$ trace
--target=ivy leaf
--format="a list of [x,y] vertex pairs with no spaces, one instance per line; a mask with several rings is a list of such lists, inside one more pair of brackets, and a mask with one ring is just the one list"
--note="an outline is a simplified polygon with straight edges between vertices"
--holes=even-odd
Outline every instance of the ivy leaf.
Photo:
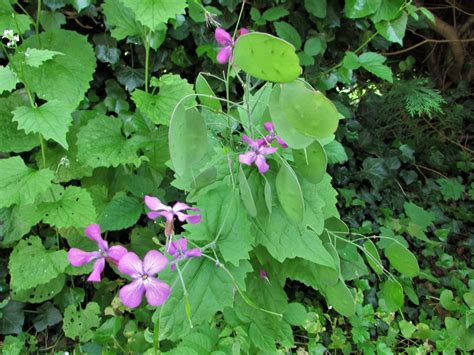
[[48,169],[44,169],[37,171],[27,167],[20,156],[0,160],[0,207],[8,207],[14,204],[29,204],[33,203],[36,197],[50,187],[54,178],[54,173]]
[[382,0],[346,0],[344,10],[346,17],[353,19],[365,17],[376,12],[381,4]]
[[100,308],[98,304],[94,302],[89,302],[84,310],[75,305],[70,305],[65,309],[63,327],[64,333],[68,338],[75,339],[79,337],[80,341],[84,343],[92,339],[94,335],[94,331],[100,324]]
[[62,274],[69,264],[67,260],[67,254],[64,250],[56,251],[50,251],[45,249],[40,238],[35,235],[25,240],[21,240],[14,248],[10,256],[8,265],[11,277],[10,286],[14,291],[18,291],[25,290],[47,283]]
[[38,107],[27,107],[25,106],[19,107],[13,111],[14,116],[13,120],[18,122],[18,128],[23,130],[27,133],[40,133],[44,138],[54,140],[66,149],[68,149],[68,144],[66,140],[66,136],[72,121],[72,117],[73,107],[56,100],[52,100]]
[[25,95],[20,94],[18,91],[6,98],[0,98],[0,152],[13,152],[18,153],[31,150],[33,148],[39,145],[39,140],[37,136],[32,134],[26,135],[23,130],[18,130],[18,124],[12,120],[13,116],[12,111],[19,106],[25,105],[29,102]]
[[382,79],[390,82],[391,84],[393,81],[393,75],[391,69],[387,66],[383,64],[386,58],[380,54],[372,52],[366,52],[359,56],[359,62],[362,66],[365,69],[371,73]]
[[[235,290],[233,281],[225,271],[203,257],[191,259],[184,268],[183,266],[182,272],[185,285],[190,296],[189,301],[192,321],[194,326],[211,321],[216,313],[224,310],[225,307],[231,307],[234,302],[234,296]],[[160,273],[160,279],[169,284],[175,283],[169,298],[155,313],[153,317],[158,317],[161,312],[160,335],[174,341],[180,339],[189,332],[190,328],[186,315],[185,304],[185,298],[182,287],[180,282],[175,282],[178,277],[176,273],[168,269]],[[229,272],[231,273],[241,289],[245,289],[243,282],[247,273],[251,271],[251,265],[246,261],[241,261],[238,267],[228,267]]]
[[437,179],[436,182],[440,187],[440,191],[445,201],[453,200],[456,201],[461,198],[465,191],[465,186],[458,181],[458,179],[450,178],[448,179]]
[[144,25],[154,31],[159,30],[163,24],[167,23],[169,19],[173,19],[178,15],[185,14],[185,10],[187,6],[186,0],[143,0],[139,1],[133,0],[120,0],[123,4],[134,12],[137,19]]
[[56,194],[54,202],[42,202],[37,209],[43,213],[43,222],[47,223],[58,228],[64,228],[73,227],[82,228],[96,221],[96,213],[92,198],[86,189],[75,186],[70,186],[65,189],[60,188]]
[[59,310],[52,304],[52,303],[48,302],[42,305],[36,310],[40,313],[33,319],[34,326],[37,332],[40,332],[44,330],[48,327],[58,324],[62,320],[62,316]]
[[12,71],[9,67],[0,66],[0,94],[1,94],[5,91],[9,92],[15,89],[18,79],[16,73]]
[[86,37],[76,32],[58,29],[32,36],[24,41],[13,58],[13,62],[17,67],[21,67],[25,52],[34,48],[39,48],[50,51],[63,53],[65,55],[57,55],[45,62],[40,67],[24,66],[21,75],[18,74],[20,79],[28,83],[29,88],[33,91],[43,100],[58,100],[70,104],[75,107],[84,98],[84,94],[89,88],[89,83],[92,79],[96,66],[96,60],[93,48],[88,42]]
[[25,304],[11,300],[2,308],[0,308],[1,315],[0,320],[0,334],[21,334],[25,318],[23,309]]
[[408,19],[408,15],[404,11],[399,18],[392,21],[384,21],[376,23],[375,26],[379,34],[383,36],[386,39],[391,42],[400,43],[398,44],[403,45],[403,38],[405,34]]
[[[157,124],[169,125],[171,115],[175,107],[180,100],[187,95],[194,94],[193,86],[179,76],[174,74],[166,74],[157,79],[153,78],[151,85],[159,88],[159,93],[155,95],[150,94],[140,90],[135,90],[132,95],[132,98],[140,111],[152,121]],[[195,102],[194,97],[191,97],[183,102],[184,107],[187,108],[194,106]]]
[[130,8],[126,7],[118,0],[106,0],[102,6],[106,19],[106,24],[112,27],[111,32],[112,36],[117,40],[121,40],[127,37],[138,36],[142,36],[146,32],[144,28],[135,18],[135,14]]
[[139,165],[142,159],[136,155],[142,139],[140,136],[135,136],[128,140],[122,133],[122,123],[120,119],[103,115],[98,115],[97,117],[90,120],[86,126],[82,127],[78,135],[77,145],[78,149],[78,160],[83,163],[93,168],[100,167],[116,167],[121,164],[130,164]]
[[25,53],[25,61],[27,65],[34,67],[38,67],[41,65],[45,62],[52,59],[54,56],[59,55],[64,55],[63,53],[55,51],[41,49],[31,48],[27,48],[27,49]]
[[133,226],[138,221],[143,209],[142,203],[135,198],[126,196],[124,192],[118,192],[113,198],[105,207],[99,219],[99,223],[101,226],[103,231],[112,231],[124,229]]

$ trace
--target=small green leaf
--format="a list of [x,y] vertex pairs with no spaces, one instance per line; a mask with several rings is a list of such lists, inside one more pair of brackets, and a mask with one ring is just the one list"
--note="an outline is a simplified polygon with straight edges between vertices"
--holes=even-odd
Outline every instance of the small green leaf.
[[5,30],[14,30],[15,32],[20,31],[21,35],[22,34],[29,30],[32,22],[30,15],[17,14],[14,10],[11,5],[11,1],[7,0],[0,0],[0,35],[4,33]]
[[59,55],[64,55],[64,54],[60,52],[42,49],[31,48],[27,48],[26,52],[25,53],[25,61],[27,65],[34,67],[38,67],[44,63],[45,62],[52,59],[54,56]]
[[120,330],[122,326],[122,318],[117,316],[113,316],[113,317],[109,319],[100,326],[94,333],[94,339],[97,343],[102,344],[106,344],[110,341],[114,341],[115,337]]
[[401,244],[397,242],[394,242],[384,249],[385,256],[389,259],[390,263],[396,270],[405,275],[409,277],[413,277],[417,276],[420,272],[419,266],[415,255],[406,248]]
[[371,73],[384,80],[391,82],[393,82],[393,75],[391,69],[387,66],[383,64],[386,58],[380,54],[372,52],[366,52],[359,56],[359,61],[364,69],[365,69]]
[[26,107],[24,106],[16,108],[13,112],[14,115],[13,120],[18,122],[18,128],[23,130],[27,133],[40,133],[44,138],[54,140],[67,150],[68,148],[68,144],[66,138],[67,133],[72,123],[72,118],[73,106],[54,100],[46,103],[38,107]]
[[234,48],[234,64],[245,72],[257,78],[273,82],[289,82],[294,80],[301,74],[302,70],[299,64],[298,57],[295,52],[295,48],[289,43],[279,38],[263,33],[253,32],[240,37],[237,41]]
[[323,148],[320,143],[316,140],[309,146],[303,150],[294,150],[293,155],[296,167],[295,168],[297,173],[299,173],[312,183],[319,183],[323,178],[326,172],[327,164],[327,159],[326,154]]
[[409,339],[417,329],[410,320],[410,322],[409,322],[403,319],[399,323],[399,327],[401,332],[403,336],[404,337]]
[[454,300],[453,292],[450,290],[445,289],[441,292],[440,297],[440,302],[441,306],[447,310],[452,312],[460,310],[461,307],[462,309],[462,306]]
[[397,311],[403,306],[404,296],[403,290],[400,284],[396,281],[391,279],[386,281],[383,285],[382,291],[386,306],[389,311]]
[[199,101],[205,106],[217,111],[222,111],[222,107],[220,102],[218,99],[214,99],[208,96],[216,97],[216,95],[207,81],[203,75],[199,74],[196,80],[195,87],[196,93],[200,95],[206,95],[204,96],[198,96]]
[[187,170],[191,168],[202,159],[207,151],[208,147],[207,128],[203,118],[199,111],[195,108],[186,110],[183,105],[178,105],[175,110],[174,116],[171,118],[169,132],[169,145],[170,155],[174,170],[179,175],[183,175]]
[[262,18],[268,21],[272,22],[277,20],[288,15],[290,15],[289,14],[288,10],[280,6],[277,6],[270,8],[267,10],[262,14]]
[[352,317],[355,313],[355,302],[352,293],[343,281],[339,280],[335,285],[326,286],[324,290],[328,304],[334,308],[338,313],[347,317]]
[[78,336],[81,342],[87,342],[93,338],[95,330],[100,324],[100,308],[98,304],[94,302],[89,302],[84,310],[75,305],[70,305],[66,308],[64,313],[63,330],[66,337],[75,340]]
[[300,48],[302,44],[301,38],[297,30],[291,25],[285,22],[275,22],[274,24],[277,35],[281,38],[287,41],[293,45],[296,49],[300,49]]
[[265,180],[264,193],[265,203],[270,214],[272,213],[273,201],[271,185],[269,184],[268,180]]
[[48,169],[43,169],[38,171],[28,168],[20,156],[0,160],[0,207],[8,207],[14,204],[22,204],[24,205],[33,203],[38,195],[46,190],[51,186],[51,182],[54,178],[54,173]]
[[381,262],[380,256],[377,249],[375,245],[371,240],[367,240],[364,244],[364,249],[367,254],[366,259],[371,268],[378,274],[381,275],[383,272],[381,265],[382,265],[382,260]]
[[305,0],[304,3],[305,8],[309,13],[318,18],[322,19],[326,18],[327,10],[327,0]]
[[304,213],[305,209],[303,195],[298,179],[292,168],[285,161],[281,166],[276,178],[276,189],[278,198],[283,209],[289,218],[294,222],[299,223],[303,221]]
[[313,37],[308,39],[305,43],[304,47],[304,51],[307,55],[312,56],[313,56],[317,55],[321,53],[323,49],[323,45],[322,40],[318,37]]
[[257,210],[251,189],[248,181],[243,170],[241,164],[239,167],[239,183],[240,195],[244,205],[251,217],[257,217]]
[[145,32],[145,27],[136,20],[134,12],[129,8],[125,6],[118,0],[107,0],[101,5],[106,18],[106,23],[111,29],[111,33],[114,38],[118,40],[121,40],[127,37],[140,36]]
[[430,21],[434,23],[435,21],[435,17],[432,12],[431,12],[427,9],[424,7],[420,7],[419,9],[422,14]]
[[343,66],[348,69],[353,70],[360,68],[361,64],[359,61],[359,59],[355,53],[350,51],[347,51],[343,59]]
[[124,229],[133,226],[139,219],[143,209],[142,202],[133,197],[126,196],[124,192],[118,192],[113,198],[105,207],[100,216],[99,221],[103,231],[114,231]]
[[48,302],[41,305],[38,309],[38,315],[34,317],[33,323],[35,328],[37,332],[41,332],[47,328],[47,327],[55,325],[62,321],[62,316],[59,310],[58,310],[52,303]]
[[376,12],[379,7],[380,7],[382,0],[346,0],[344,10],[346,17],[353,19],[365,17]]
[[16,73],[12,71],[9,67],[0,66],[0,94],[1,94],[5,91],[9,92],[15,89],[18,79]]
[[375,26],[379,34],[383,36],[386,39],[391,42],[400,43],[398,44],[403,45],[403,39],[405,35],[408,17],[406,13],[402,12],[401,16],[399,18],[392,21],[384,21],[376,23]]

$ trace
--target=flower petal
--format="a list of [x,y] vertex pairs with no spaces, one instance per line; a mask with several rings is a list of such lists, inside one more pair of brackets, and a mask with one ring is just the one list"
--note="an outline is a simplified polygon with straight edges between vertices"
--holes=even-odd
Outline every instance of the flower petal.
[[167,221],[170,222],[173,220],[173,216],[174,216],[172,212],[165,211],[161,211],[159,212],[148,212],[147,215],[150,219],[154,220],[159,217],[161,216],[166,218]]
[[143,268],[144,273],[150,276],[155,275],[166,267],[168,260],[163,254],[158,251],[154,250],[150,250],[144,257]]
[[177,212],[185,210],[188,210],[192,207],[184,203],[180,202],[176,202],[172,208],[173,212]]
[[257,166],[260,173],[263,174],[268,171],[269,167],[264,156],[262,155],[258,155],[255,162],[256,166]]
[[288,146],[284,140],[282,139],[281,138],[281,137],[277,135],[276,137],[275,135],[275,138],[282,148],[286,148],[284,149],[288,148]]
[[239,28],[238,35],[239,36],[241,36],[249,33],[249,30],[246,28],[241,28],[240,30]]
[[149,277],[145,283],[144,286],[146,290],[145,293],[146,298],[149,304],[153,306],[158,306],[164,303],[168,298],[171,290],[169,285],[153,277]]
[[273,126],[272,122],[265,122],[263,125],[265,129],[266,130],[271,133],[272,133],[274,129],[273,130]]
[[200,248],[194,248],[190,250],[185,252],[185,255],[188,257],[200,257],[202,254]]
[[255,161],[257,156],[255,152],[251,151],[248,152],[243,154],[240,154],[239,157],[239,162],[243,164],[251,166],[254,161]]
[[145,287],[142,280],[138,279],[127,285],[121,288],[119,292],[119,296],[121,300],[124,305],[130,308],[135,308],[139,306],[141,302],[143,295],[145,292]]
[[253,148],[257,148],[259,147],[261,143],[261,139],[253,140],[246,135],[244,133],[242,136],[242,141],[246,142],[247,144]]
[[277,150],[277,148],[273,147],[264,147],[259,150],[260,154],[262,154],[267,155],[275,153]]
[[216,59],[218,63],[222,64],[226,64],[229,60],[230,59],[232,50],[230,46],[227,46],[220,49],[219,50]]
[[100,257],[100,253],[96,251],[94,252],[86,252],[76,248],[71,248],[68,252],[68,257],[67,255],[68,260],[72,266],[78,267],[88,263],[93,260],[99,257]]
[[146,195],[144,198],[144,201],[146,205],[150,210],[155,211],[164,210],[168,210],[169,208],[169,206],[163,204],[158,198],[151,196]]
[[200,223],[201,219],[202,219],[202,215],[200,214],[196,214],[192,215],[184,215],[186,216],[185,218],[188,223],[192,224],[196,224]]
[[121,257],[118,266],[119,271],[124,274],[128,275],[135,279],[141,277],[143,274],[143,263],[140,259],[136,254],[132,252],[128,252],[128,253]]
[[170,255],[183,254],[186,252],[187,248],[187,239],[185,238],[181,238],[169,244],[168,252]]
[[107,242],[101,237],[101,229],[99,225],[97,224],[91,224],[86,228],[85,232],[86,236],[90,238],[92,240],[96,242],[100,249],[106,251],[108,248]]
[[87,281],[92,282],[100,282],[101,280],[101,274],[103,271],[105,267],[105,259],[106,258],[102,257],[98,259],[94,264],[92,273],[90,274],[87,280]]
[[221,28],[217,28],[215,31],[215,38],[218,44],[219,44],[222,46],[228,46],[232,44],[232,37],[228,32]]
[[113,246],[108,250],[107,255],[116,263],[118,263],[123,256],[128,253],[128,251],[125,247],[118,245],[117,246]]

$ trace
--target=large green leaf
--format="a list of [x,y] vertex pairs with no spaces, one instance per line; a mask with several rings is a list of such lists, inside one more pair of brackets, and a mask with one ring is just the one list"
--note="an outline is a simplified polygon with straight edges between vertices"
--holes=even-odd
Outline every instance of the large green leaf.
[[[159,87],[159,91],[158,94],[150,94],[138,89],[133,92],[132,98],[140,111],[152,121],[157,124],[169,125],[172,113],[178,102],[186,96],[194,94],[192,85],[178,75],[172,74],[166,74],[157,79],[152,79],[152,86]],[[194,106],[195,102],[194,97],[190,97],[183,100],[182,105],[187,108]]]
[[345,6],[344,11],[346,16],[351,19],[360,18],[367,16],[376,12],[381,4],[382,0],[345,0]]
[[275,85],[272,91],[269,102],[269,108],[271,117],[274,124],[275,130],[280,136],[288,145],[290,147],[296,149],[301,149],[305,148],[313,142],[315,138],[304,135],[297,130],[292,124],[288,118],[284,115],[282,110],[280,106],[280,97],[281,89],[279,85]]
[[292,168],[285,161],[281,166],[276,179],[276,189],[278,198],[283,209],[289,218],[293,221],[297,223],[301,222],[303,220],[305,208],[302,190],[300,184],[296,175]]
[[63,53],[44,49],[28,48],[25,53],[25,63],[30,66],[37,67],[41,66],[43,63],[51,59],[55,56],[58,55],[63,55]]
[[[13,300],[31,303],[42,303],[48,300],[53,298],[64,288],[65,282],[65,275],[62,273],[50,281],[46,283],[30,288],[26,289],[18,290],[13,289],[11,295]],[[64,252],[61,257],[66,255]]]
[[23,130],[27,133],[40,133],[44,138],[54,140],[66,149],[68,149],[68,144],[66,140],[66,136],[72,121],[72,116],[73,106],[54,100],[46,103],[38,107],[31,107],[23,106],[16,108],[13,112],[14,115],[13,120],[18,122],[18,128]]
[[11,277],[10,286],[14,291],[26,290],[49,282],[62,274],[68,265],[67,254],[64,250],[56,251],[49,251],[45,249],[39,237],[33,236],[25,240],[20,241],[13,250],[10,256],[8,265]]
[[138,221],[143,209],[143,202],[128,196],[123,192],[118,192],[113,198],[105,207],[100,216],[99,223],[104,231],[111,231],[124,229],[133,226]]
[[30,37],[24,41],[13,58],[13,62],[17,67],[21,67],[24,59],[24,54],[28,48],[40,48],[59,52],[65,54],[55,56],[38,67],[23,65],[23,70],[18,74],[19,78],[27,82],[29,89],[37,93],[38,97],[44,100],[58,100],[76,106],[84,97],[84,93],[89,89],[89,85],[96,67],[96,61],[94,52],[92,46],[88,43],[87,38],[76,32],[59,29],[46,32]]
[[39,222],[40,222],[42,215],[38,211],[36,205],[32,204],[28,205],[20,205],[14,206],[9,209],[0,209],[0,221],[2,238],[0,242],[0,247],[6,247],[16,242],[29,232],[31,228]]
[[257,78],[273,82],[289,82],[294,80],[302,73],[298,57],[295,52],[295,48],[287,42],[271,35],[263,33],[254,32],[240,37],[237,41],[234,48],[234,64],[247,73]]
[[125,6],[130,8],[135,14],[138,21],[152,30],[157,30],[161,29],[162,25],[168,22],[169,19],[173,19],[178,15],[185,14],[185,10],[187,6],[186,0],[142,0],[138,1],[134,0],[120,0]]
[[293,155],[295,162],[295,166],[296,172],[301,174],[308,180],[313,183],[319,183],[324,177],[326,172],[327,164],[327,159],[326,154],[321,144],[316,140],[309,146],[303,150],[294,150]]
[[250,216],[255,217],[257,216],[257,210],[254,199],[252,191],[246,176],[241,166],[239,166],[239,183],[240,195],[243,202]]
[[122,4],[120,0],[107,0],[101,5],[106,18],[106,24],[112,27],[111,32],[112,36],[118,40],[121,40],[127,37],[136,36],[144,36],[147,30],[136,20],[134,12],[129,8]]
[[203,118],[199,111],[195,108],[186,110],[183,105],[177,106],[173,117],[171,118],[169,132],[169,147],[170,155],[174,170],[178,175],[182,175],[202,159],[208,150],[207,128]]
[[408,15],[403,11],[399,18],[391,21],[384,21],[374,24],[379,34],[383,36],[386,39],[391,42],[400,43],[398,44],[403,45],[403,39],[405,35],[406,28],[408,19]]
[[199,74],[196,80],[195,87],[196,93],[205,96],[198,96],[199,101],[204,105],[212,109],[217,111],[221,111],[222,107],[220,101],[211,97],[216,97],[216,95],[207,81],[203,75]]
[[394,242],[384,249],[385,256],[389,259],[390,263],[396,270],[405,275],[409,277],[415,277],[420,273],[420,269],[415,255],[409,251],[406,247],[401,244],[397,242]]
[[391,312],[399,310],[403,305],[404,296],[403,289],[399,282],[391,279],[386,281],[383,285],[382,292],[385,303],[387,310]]
[[129,164],[140,165],[141,158],[137,156],[137,151],[142,143],[143,137],[138,136],[134,136],[128,139],[122,134],[122,123],[120,119],[103,115],[98,115],[97,117],[90,120],[86,126],[82,127],[79,133],[77,142],[78,152],[77,156],[79,161],[91,167],[116,167],[121,164]]
[[0,66],[0,94],[1,94],[5,91],[9,92],[15,88],[18,81],[18,79],[16,73],[12,71],[9,67]]
[[100,323],[100,308],[98,304],[94,302],[89,302],[84,310],[75,305],[70,305],[65,309],[64,316],[63,330],[66,337],[73,339],[73,340],[78,337],[83,342],[87,342],[93,338],[95,328],[99,327]]
[[344,282],[340,280],[337,284],[325,287],[325,294],[328,304],[332,306],[338,312],[343,315],[347,317],[352,317],[355,313],[355,303],[354,298],[351,292]]
[[[190,316],[194,326],[204,323],[211,322],[217,312],[223,311],[225,307],[231,307],[234,302],[235,289],[233,281],[223,269],[218,267],[212,262],[204,258],[194,258],[189,261],[186,267],[182,268],[183,278],[189,296]],[[160,274],[160,279],[173,286],[171,294],[166,303],[156,310],[154,317],[161,316],[160,329],[160,337],[172,340],[180,339],[191,330],[186,315],[186,302],[181,284],[176,273],[167,269]],[[246,287],[243,284],[245,276],[251,269],[251,265],[246,261],[241,261],[238,267],[227,267],[242,290]]]
[[31,149],[40,144],[38,136],[32,134],[26,135],[24,131],[18,130],[18,124],[12,120],[13,116],[12,112],[16,107],[28,104],[28,99],[23,95],[17,92],[7,98],[0,98],[0,152],[15,152],[17,153],[31,150]]
[[56,189],[57,191],[54,195],[54,201],[44,202],[39,205],[38,209],[43,215],[43,221],[58,228],[66,228],[70,227],[83,228],[92,223],[96,222],[96,211],[91,197],[89,193],[86,189],[75,186],[70,186],[65,189],[60,188]]
[[38,171],[28,168],[23,161],[21,157],[13,157],[0,160],[0,207],[8,207],[14,204],[29,204],[33,203],[38,195],[51,187],[51,182],[54,178],[54,173],[48,169],[43,169]]
[[339,119],[339,115],[335,105],[320,92],[315,91],[307,87],[303,81],[295,81],[290,83],[282,84],[279,102],[283,114],[300,133],[320,139],[330,138],[336,130]]

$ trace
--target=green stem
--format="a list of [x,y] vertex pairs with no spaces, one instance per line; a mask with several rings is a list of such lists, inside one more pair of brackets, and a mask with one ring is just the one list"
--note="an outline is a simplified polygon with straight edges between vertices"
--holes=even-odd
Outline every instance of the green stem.
[[147,34],[145,34],[144,43],[145,41],[145,92],[148,93],[149,89],[148,77],[149,75],[149,65],[150,47],[149,38],[151,33],[151,29],[150,32]]
[[[39,35],[39,30],[40,18],[41,14],[42,0],[38,0],[37,3],[37,14],[35,24],[35,31],[36,35]],[[41,39],[40,41],[40,47],[41,45]]]

